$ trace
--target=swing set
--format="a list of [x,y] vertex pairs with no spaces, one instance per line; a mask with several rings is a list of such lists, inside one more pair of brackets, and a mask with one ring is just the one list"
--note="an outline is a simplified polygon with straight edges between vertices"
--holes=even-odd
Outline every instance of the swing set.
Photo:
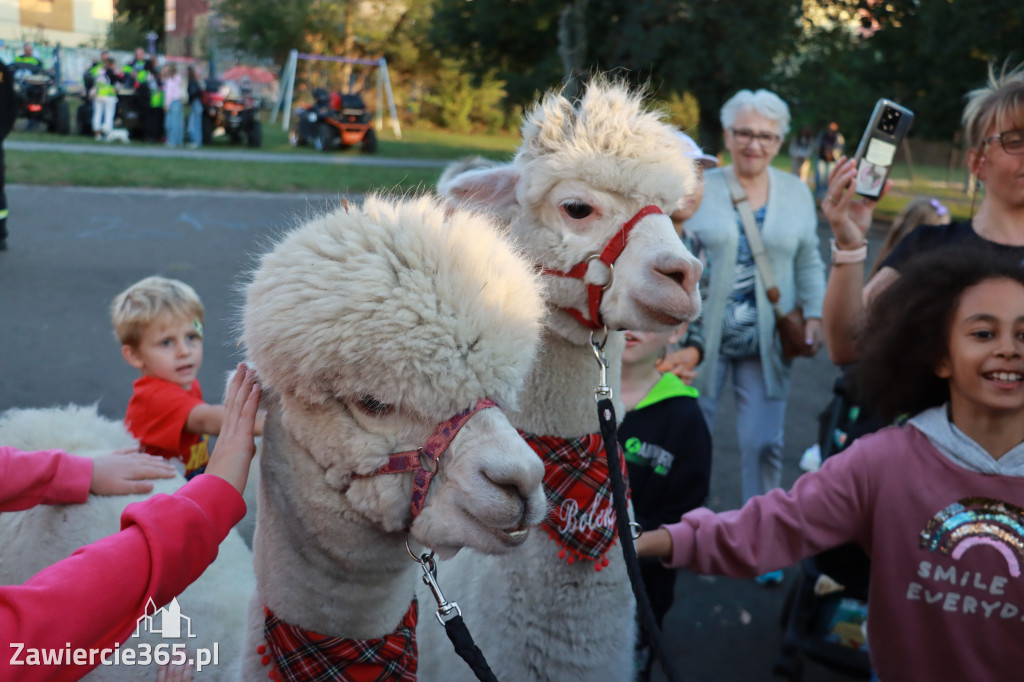
[[389,116],[395,137],[401,140],[401,131],[386,60],[382,57],[375,60],[300,53],[296,50],[291,50],[283,75],[283,85],[269,123],[275,124],[279,111],[282,115],[282,130],[288,131],[290,122],[298,61],[303,60],[307,61],[352,64],[373,67],[377,67],[376,80],[376,130],[383,130],[384,98],[386,94]]

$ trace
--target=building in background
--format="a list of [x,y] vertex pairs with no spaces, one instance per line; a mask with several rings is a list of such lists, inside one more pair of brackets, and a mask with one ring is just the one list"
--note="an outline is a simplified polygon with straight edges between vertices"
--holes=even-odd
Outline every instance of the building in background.
[[113,20],[114,0],[0,0],[0,38],[6,46],[28,42],[50,46],[58,44],[69,47],[103,45],[106,41],[109,27]]
[[165,52],[169,55],[198,58],[206,58],[208,49],[206,34],[208,30],[207,25],[212,3],[207,0],[164,0],[165,20],[164,24],[165,36]]

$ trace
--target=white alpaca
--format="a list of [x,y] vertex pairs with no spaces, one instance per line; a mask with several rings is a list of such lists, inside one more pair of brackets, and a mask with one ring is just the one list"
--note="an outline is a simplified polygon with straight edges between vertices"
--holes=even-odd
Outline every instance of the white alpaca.
[[[197,648],[212,650],[216,643],[220,664],[208,667],[196,674],[196,680],[238,680],[249,598],[255,586],[251,551],[234,530],[220,545],[216,561],[177,598],[183,615],[191,619],[193,638],[183,636],[168,638],[147,631],[129,639],[122,647],[140,651],[144,643],[151,652],[160,644],[182,643],[195,655]],[[149,495],[103,496],[90,495],[87,504],[40,506],[24,511],[0,514],[0,584],[21,584],[39,571],[71,554],[75,549],[120,531],[120,515],[127,505],[145,499]],[[12,409],[0,415],[0,443],[28,451],[60,448],[84,456],[99,456],[119,447],[137,447],[137,442],[126,431],[122,422],[99,417],[94,406],[70,406],[62,408]],[[115,665],[98,667],[84,679],[95,681],[131,682],[157,679],[158,665]],[[154,493],[171,493],[186,482],[182,476],[154,481]],[[117,575],[110,576],[111,590],[117,590]]]
[[[370,197],[361,209],[345,207],[310,221],[290,233],[262,258],[247,291],[243,336],[248,356],[259,369],[267,416],[263,443],[254,554],[258,588],[251,605],[244,680],[260,680],[275,670],[285,679],[303,679],[280,632],[309,641],[318,635],[355,641],[413,634],[402,630],[421,572],[406,551],[407,538],[448,558],[467,545],[487,553],[504,553],[525,542],[529,528],[545,514],[541,463],[497,408],[475,411],[444,452],[421,513],[412,512],[413,475],[371,475],[394,454],[423,446],[439,424],[486,398],[512,410],[535,354],[543,306],[536,276],[486,219],[459,211],[447,217],[445,208],[429,198],[392,202]],[[404,679],[415,673],[415,642],[406,640],[395,656],[400,669],[386,679]],[[421,620],[432,622],[436,603],[420,601]]]
[[[606,329],[666,330],[698,315],[700,306],[697,284],[701,267],[680,243],[667,216],[696,185],[697,175],[673,128],[645,108],[639,95],[621,85],[598,79],[591,83],[576,106],[558,94],[548,94],[525,119],[522,144],[511,164],[447,174],[439,189],[457,202],[490,211],[508,222],[510,233],[532,261],[544,269],[548,312],[539,360],[530,377],[519,409],[508,413],[513,424],[525,433],[596,444],[588,435],[599,432],[593,392],[599,383],[599,368],[588,340],[593,330],[599,341]],[[556,490],[557,458],[546,456],[545,486],[553,508],[542,533],[534,533],[522,550],[510,556],[490,557],[467,552],[439,564],[439,572],[459,587],[450,596],[467,606],[466,623],[498,679],[513,681],[624,681],[633,679],[634,601],[620,550],[609,522],[610,501],[602,495],[566,503]],[[421,627],[421,677],[430,682],[473,679],[433,627]],[[607,340],[610,385],[618,392],[621,368],[622,335],[612,332]],[[603,452],[577,458],[596,478],[607,477]],[[605,262],[587,258],[626,243],[612,274]],[[572,542],[570,523],[597,520],[597,531],[582,530]],[[585,280],[561,276],[575,267]]]

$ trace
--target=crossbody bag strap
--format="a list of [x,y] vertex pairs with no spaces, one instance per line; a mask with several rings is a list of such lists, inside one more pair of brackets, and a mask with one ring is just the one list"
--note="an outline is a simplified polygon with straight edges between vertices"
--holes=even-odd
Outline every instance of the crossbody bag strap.
[[774,273],[768,260],[768,256],[759,232],[756,226],[756,222],[747,197],[734,172],[734,168],[730,166],[723,169],[723,173],[727,181],[730,191],[733,204],[738,212],[756,265],[760,272],[766,295],[769,301],[773,306],[777,315],[782,314],[778,304],[780,293],[775,281]]

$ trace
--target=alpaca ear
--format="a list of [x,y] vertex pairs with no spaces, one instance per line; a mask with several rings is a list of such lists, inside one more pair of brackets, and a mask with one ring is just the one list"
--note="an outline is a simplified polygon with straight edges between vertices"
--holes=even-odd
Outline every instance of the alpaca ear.
[[441,193],[450,197],[460,203],[473,203],[501,210],[516,204],[516,187],[520,178],[519,172],[509,165],[485,169],[471,170],[456,176],[438,188]]

